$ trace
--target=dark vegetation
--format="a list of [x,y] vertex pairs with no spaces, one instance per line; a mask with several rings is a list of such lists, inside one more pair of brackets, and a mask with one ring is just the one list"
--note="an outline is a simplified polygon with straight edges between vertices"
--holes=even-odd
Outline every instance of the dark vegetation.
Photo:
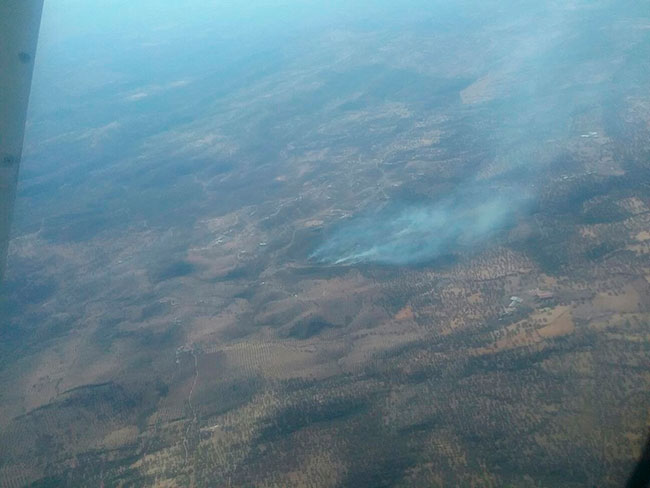
[[181,260],[179,260],[164,264],[151,272],[151,280],[156,283],[182,277],[187,276],[194,272],[195,268],[191,263]]

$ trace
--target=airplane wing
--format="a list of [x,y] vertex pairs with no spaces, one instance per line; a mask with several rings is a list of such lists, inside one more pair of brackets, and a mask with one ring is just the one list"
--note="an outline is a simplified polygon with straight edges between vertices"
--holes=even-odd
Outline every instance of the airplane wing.
[[22,150],[27,110],[42,9],[44,0],[1,0],[0,5],[0,284],[4,276],[11,220],[15,198],[18,173]]

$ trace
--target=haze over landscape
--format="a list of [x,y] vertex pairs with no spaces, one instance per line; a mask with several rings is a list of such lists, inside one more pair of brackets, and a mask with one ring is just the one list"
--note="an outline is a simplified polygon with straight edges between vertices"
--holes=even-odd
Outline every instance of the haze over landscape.
[[305,0],[227,2],[154,0],[59,0],[45,3],[7,269],[0,304],[0,486],[394,487],[421,486],[621,487],[640,452],[647,431],[650,384],[650,13],[647,3],[628,0],[515,1],[475,0],[320,2]]

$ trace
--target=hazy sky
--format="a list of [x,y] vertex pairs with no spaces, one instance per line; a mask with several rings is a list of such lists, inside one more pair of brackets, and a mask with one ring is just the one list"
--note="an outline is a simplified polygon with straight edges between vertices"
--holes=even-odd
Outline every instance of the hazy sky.
[[[634,70],[644,51],[635,51],[649,31],[629,24],[641,5],[623,1],[483,2],[476,0],[321,2],[302,0],[234,2],[151,0],[61,0],[45,2],[22,174],[26,185],[58,175],[50,185],[52,193],[40,192],[30,204],[18,202],[18,225],[41,220],[51,208],[64,207],[63,212],[79,211],[76,207],[105,205],[96,192],[111,196],[108,185],[114,185],[116,206],[127,196],[141,206],[131,167],[137,161],[142,179],[157,161],[144,161],[152,144],[162,144],[158,154],[166,152],[164,133],[185,123],[200,135],[202,124],[217,124],[222,109],[231,107],[230,94],[247,87],[264,101],[265,93],[291,81],[283,78],[284,73],[301,73],[316,89],[291,99],[291,92],[281,103],[296,103],[280,116],[280,102],[270,97],[264,106],[279,119],[268,118],[258,124],[291,126],[293,121],[280,118],[309,114],[314,125],[301,127],[302,134],[283,133],[288,140],[299,135],[317,142],[318,126],[342,115],[326,108],[339,99],[359,94],[369,86],[348,73],[370,65],[374,71],[429,78],[429,85],[412,87],[409,109],[418,116],[441,116],[464,128],[467,139],[459,142],[450,127],[440,126],[441,144],[451,157],[464,157],[465,145],[479,144],[483,159],[450,190],[425,202],[375,202],[345,223],[331,225],[323,242],[313,250],[312,258],[331,263],[379,262],[399,264],[424,261],[449,253],[457,245],[483,241],[508,225],[534,200],[539,182],[554,175],[563,144],[585,131],[603,131],[596,126],[570,127],[571,118],[609,104],[613,96],[634,80]],[[251,135],[245,115],[240,116],[240,126],[227,126],[245,158],[249,148],[275,147],[266,129]],[[393,102],[405,93],[385,84],[373,103]],[[444,109],[432,101],[445,83],[457,87]],[[55,192],[62,181],[74,188],[77,200],[64,200]],[[332,72],[319,70],[321,64],[338,56]],[[342,32],[349,36],[349,45],[325,35]],[[164,201],[172,183],[161,181],[160,198]],[[278,161],[282,154],[269,151],[269,161]],[[37,198],[45,202],[38,211]],[[326,80],[341,80],[328,86]],[[381,142],[390,146],[390,136]]]

